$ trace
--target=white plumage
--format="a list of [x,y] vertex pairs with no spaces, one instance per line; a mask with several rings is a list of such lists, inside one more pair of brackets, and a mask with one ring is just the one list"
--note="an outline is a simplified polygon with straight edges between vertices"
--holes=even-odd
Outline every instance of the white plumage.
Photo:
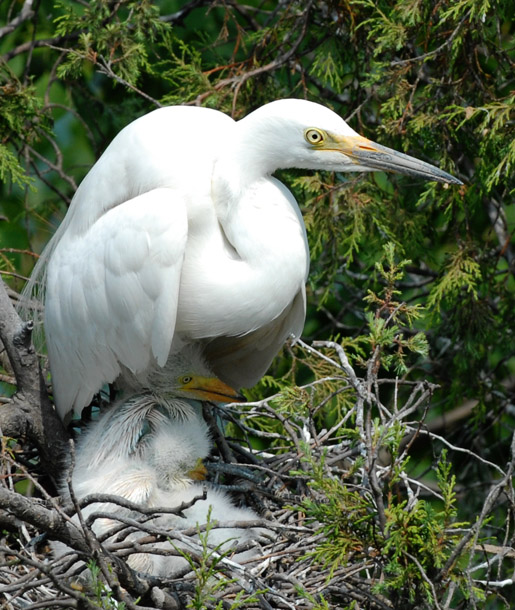
[[277,169],[293,167],[342,171],[392,170],[442,182],[459,183],[455,178],[437,168],[359,137],[339,116],[323,106],[302,100],[280,100],[263,106],[238,122],[216,110],[179,106],[159,109],[134,121],[119,133],[77,189],[66,218],[39,261],[31,282],[45,286],[45,330],[56,404],[63,418],[73,409],[78,413],[104,383],[115,381],[124,367],[136,375],[157,364],[164,367],[170,353],[195,340],[202,344],[211,369],[223,380],[238,388],[252,385],[261,377],[288,336],[300,336],[305,318],[305,281],[308,273],[309,255],[304,225],[297,203],[286,187],[270,175]]
[[[179,354],[174,355],[174,370],[170,372],[173,389],[169,388],[166,398],[158,398],[150,392],[136,394],[117,402],[83,433],[77,444],[72,480],[72,487],[77,498],[81,499],[90,494],[106,493],[120,496],[146,508],[165,507],[174,508],[202,494],[204,485],[195,481],[203,474],[198,462],[209,455],[211,444],[208,428],[201,415],[201,403],[181,397],[189,395],[204,397],[212,390],[221,401],[219,380],[200,376],[191,370],[198,370],[200,362],[191,363],[188,359],[197,357],[195,350],[188,348]],[[257,515],[249,509],[236,507],[225,493],[209,486],[206,500],[200,500],[184,511],[184,517],[168,514],[153,517],[147,524],[172,532],[189,528],[205,523],[210,509],[212,520],[225,521],[235,520],[246,521],[258,519]],[[137,553],[129,556],[128,563],[135,569],[158,576],[168,576],[173,571],[188,564],[182,557],[152,555],[148,553]],[[109,503],[94,503],[82,510],[85,518],[100,511],[112,514],[113,518],[100,518],[93,521],[93,531],[99,536],[107,533],[119,524],[116,516],[136,518],[138,513]],[[264,530],[220,528],[211,530],[208,540],[214,546],[221,544],[225,550],[238,541],[250,539]],[[53,548],[58,556],[69,549],[58,542]],[[170,548],[170,543],[164,542],[153,546],[161,549]],[[63,483],[62,496],[69,496],[67,485]],[[188,544],[180,541],[177,546],[187,551]],[[249,552],[235,557],[240,560],[249,558]],[[134,540],[142,534],[131,534],[127,540]],[[226,392],[226,401],[232,400]]]

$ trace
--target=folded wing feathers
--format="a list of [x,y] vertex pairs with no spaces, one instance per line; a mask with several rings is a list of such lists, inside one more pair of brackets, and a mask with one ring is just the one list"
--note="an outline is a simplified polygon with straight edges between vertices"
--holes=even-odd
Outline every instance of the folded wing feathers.
[[55,398],[60,412],[63,416],[73,407],[80,410],[103,384],[112,382],[120,374],[120,364],[137,373],[147,367],[154,356],[163,365],[169,353],[175,324],[180,275],[187,234],[187,220],[185,208],[172,190],[162,188],[143,194],[108,211],[82,236],[61,240],[56,249],[63,249],[56,258],[59,266],[50,261],[48,279],[50,288],[46,308],[46,322]]

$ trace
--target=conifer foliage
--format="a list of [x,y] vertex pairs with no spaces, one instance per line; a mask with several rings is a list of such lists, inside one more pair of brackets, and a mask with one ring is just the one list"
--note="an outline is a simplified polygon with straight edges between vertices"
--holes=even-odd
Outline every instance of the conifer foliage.
[[[515,604],[514,551],[515,495],[512,484],[515,461],[514,253],[515,139],[515,5],[509,0],[287,0],[283,1],[125,0],[14,0],[0,3],[0,380],[1,476],[0,487],[0,598],[4,608],[285,608],[327,609],[510,608]],[[193,104],[217,108],[238,119],[265,102],[284,97],[305,98],[332,107],[357,131],[378,142],[436,164],[465,182],[457,187],[379,173],[360,175],[294,171],[280,172],[302,207],[312,254],[308,293],[309,313],[302,342],[287,347],[260,384],[248,392],[248,404],[220,411],[225,430],[208,465],[211,477],[258,511],[275,540],[262,541],[261,557],[242,571],[206,543],[205,528],[198,536],[188,575],[176,574],[161,582],[132,572],[124,562],[139,528],[146,550],[163,535],[147,527],[144,513],[124,526],[117,546],[94,539],[87,521],[79,533],[67,518],[81,506],[59,506],[54,485],[70,435],[55,416],[46,388],[50,383],[43,354],[40,369],[31,344],[31,328],[21,324],[12,308],[39,253],[63,217],[77,185],[116,133],[133,119],[163,104]],[[76,553],[61,561],[50,560],[46,539],[65,541]],[[78,586],[72,575],[77,556],[90,564],[92,579]]]

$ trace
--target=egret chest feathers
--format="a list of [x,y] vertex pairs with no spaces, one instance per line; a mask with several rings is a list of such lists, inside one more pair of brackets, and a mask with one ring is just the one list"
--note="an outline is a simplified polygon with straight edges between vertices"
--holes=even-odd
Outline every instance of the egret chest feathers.
[[214,220],[216,224],[201,238],[190,232],[183,265],[179,301],[177,331],[185,332],[195,338],[246,334],[277,318],[289,305],[295,296],[302,291],[308,270],[309,262],[305,231],[297,205],[289,190],[273,178],[260,178],[237,194],[237,202],[224,181],[217,178],[214,182],[213,194],[217,216]]

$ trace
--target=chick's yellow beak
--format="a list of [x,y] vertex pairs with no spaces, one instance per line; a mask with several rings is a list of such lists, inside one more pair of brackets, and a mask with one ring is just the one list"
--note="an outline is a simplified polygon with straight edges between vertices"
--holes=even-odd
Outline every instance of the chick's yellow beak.
[[189,477],[193,480],[201,481],[206,479],[208,472],[201,459],[199,458],[194,468],[188,472]]
[[419,177],[432,181],[455,184],[463,184],[460,180],[440,169],[430,164],[376,143],[358,134],[344,136],[332,134],[320,148],[340,152],[356,164],[356,169],[382,170],[388,172],[394,172]]
[[245,398],[238,392],[228,385],[224,383],[217,378],[213,377],[205,377],[197,375],[191,375],[181,387],[183,391],[191,392],[192,396],[199,400],[207,400],[224,403],[244,402]]

